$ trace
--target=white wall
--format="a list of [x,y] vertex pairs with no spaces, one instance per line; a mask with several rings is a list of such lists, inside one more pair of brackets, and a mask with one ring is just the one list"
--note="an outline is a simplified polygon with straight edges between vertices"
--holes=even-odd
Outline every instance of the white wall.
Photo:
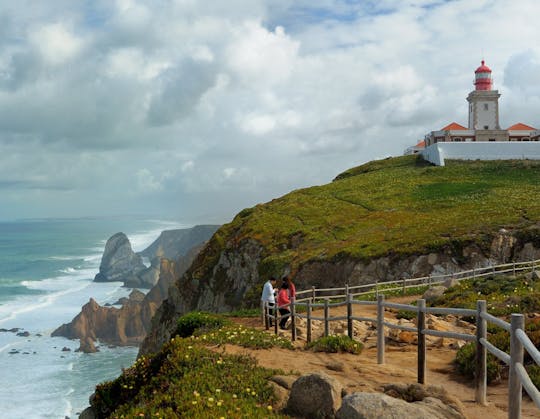
[[427,147],[421,152],[425,159],[436,165],[443,166],[445,159],[478,160],[496,160],[525,159],[540,160],[540,142],[448,142],[446,143],[437,143]]

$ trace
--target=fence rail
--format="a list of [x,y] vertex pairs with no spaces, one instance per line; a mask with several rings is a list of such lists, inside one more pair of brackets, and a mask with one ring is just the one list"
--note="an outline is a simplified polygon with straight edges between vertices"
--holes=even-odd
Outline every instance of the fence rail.
[[[278,322],[283,319],[291,319],[291,339],[296,341],[296,318],[306,319],[306,341],[312,342],[312,321],[317,320],[324,323],[324,336],[329,336],[329,322],[347,320],[347,335],[353,339],[353,321],[368,321],[377,327],[377,362],[383,365],[385,361],[385,347],[384,328],[399,329],[417,334],[418,346],[418,383],[425,383],[426,363],[426,336],[430,335],[439,337],[476,342],[475,398],[476,402],[483,405],[487,405],[487,353],[489,352],[509,366],[508,393],[508,419],[517,419],[521,417],[522,389],[526,391],[540,410],[540,391],[534,386],[523,364],[525,350],[537,365],[540,365],[540,353],[525,332],[523,314],[512,314],[510,323],[496,317],[488,313],[486,301],[478,300],[476,310],[459,308],[427,307],[424,299],[419,299],[416,306],[405,304],[386,302],[383,292],[397,288],[378,289],[381,284],[377,283],[338,288],[310,289],[297,292],[297,298],[289,304],[290,311],[281,315],[277,309],[282,307],[271,307],[265,303],[263,317],[268,331],[272,319],[275,333],[278,334]],[[540,260],[505,264],[444,275],[392,281],[384,284],[401,284],[397,289],[403,289],[424,285],[433,285],[442,283],[449,278],[460,280],[512,272],[514,274],[528,270],[535,271]],[[476,334],[469,334],[434,330],[426,328],[425,314],[437,314],[476,317]],[[487,340],[487,323],[497,325],[510,333],[510,354],[497,348]],[[417,318],[416,327],[395,324],[385,321],[385,309],[401,310],[416,313]],[[377,306],[376,318],[353,316],[353,305]],[[330,308],[347,306],[347,316],[330,316]],[[355,296],[374,292],[378,301],[366,301],[354,300]],[[313,309],[323,309],[323,316],[313,316]],[[344,298],[345,301],[330,303],[329,299]],[[369,291],[357,293],[353,290],[370,288]],[[305,314],[297,313],[298,308],[305,309]],[[315,300],[323,298],[323,303],[315,303]],[[310,296],[303,298],[298,297],[306,294]],[[409,284],[416,281],[416,285]]]

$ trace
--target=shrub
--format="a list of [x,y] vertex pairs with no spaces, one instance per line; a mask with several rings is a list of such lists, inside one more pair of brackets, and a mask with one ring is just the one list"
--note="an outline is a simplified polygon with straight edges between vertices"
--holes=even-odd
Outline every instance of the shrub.
[[527,371],[531,380],[535,386],[539,389],[540,389],[540,367],[536,364],[532,364],[534,365],[528,365],[526,368]]
[[399,310],[396,315],[396,318],[399,319],[413,320],[413,319],[417,318],[418,314],[416,312],[407,310]]
[[209,330],[213,329],[217,329],[226,325],[230,324],[230,322],[221,316],[202,312],[191,312],[179,318],[177,324],[176,335],[182,337],[188,337],[194,334],[195,331],[199,329]]
[[306,348],[315,352],[327,352],[331,353],[346,352],[354,354],[360,354],[363,348],[363,344],[352,339],[344,335],[339,336],[329,336],[320,338],[306,345]]
[[[455,361],[459,372],[469,378],[474,378],[475,374],[476,360],[476,343],[468,343],[458,350],[456,356]],[[487,361],[487,383],[495,382],[500,380],[503,367],[495,357],[488,352]]]

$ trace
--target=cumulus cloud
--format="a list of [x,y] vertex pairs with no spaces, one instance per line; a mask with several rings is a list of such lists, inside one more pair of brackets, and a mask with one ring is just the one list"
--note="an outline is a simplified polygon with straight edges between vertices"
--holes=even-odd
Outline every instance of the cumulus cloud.
[[227,222],[239,209],[272,199],[295,188],[328,182],[339,172],[371,159],[399,154],[429,131],[453,121],[467,123],[466,95],[472,88],[473,71],[483,57],[494,71],[495,86],[502,94],[500,101],[501,124],[506,125],[519,121],[539,127],[540,83],[540,49],[530,42],[540,36],[540,27],[528,18],[540,12],[540,5],[535,0],[437,1],[429,0],[352,2],[345,0],[298,0],[162,1],[158,6],[147,0],[98,0],[88,3],[60,0],[53,2],[34,2],[32,9],[19,2],[4,2],[0,17],[0,219],[24,216],[76,216],[133,212]]

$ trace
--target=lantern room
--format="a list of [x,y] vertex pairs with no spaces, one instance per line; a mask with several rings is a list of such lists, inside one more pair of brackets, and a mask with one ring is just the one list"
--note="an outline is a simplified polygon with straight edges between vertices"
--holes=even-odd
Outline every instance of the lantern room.
[[489,67],[485,65],[485,61],[483,59],[481,62],[481,66],[475,70],[475,79],[474,83],[476,90],[492,90],[492,79],[491,75],[492,71]]

